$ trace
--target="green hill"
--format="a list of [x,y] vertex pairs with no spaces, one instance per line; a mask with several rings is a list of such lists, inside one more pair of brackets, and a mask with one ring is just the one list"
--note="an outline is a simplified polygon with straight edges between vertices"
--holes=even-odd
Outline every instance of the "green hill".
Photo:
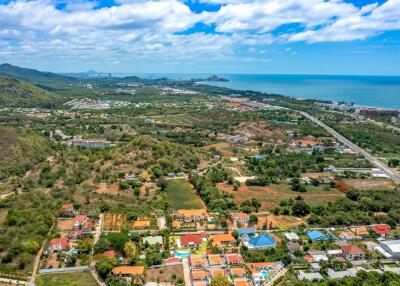
[[0,65],[0,76],[12,78],[28,82],[37,86],[50,90],[58,90],[67,89],[79,82],[76,78],[64,76],[49,72],[44,72],[32,69],[23,68],[5,63]]
[[47,138],[37,134],[24,131],[20,129],[8,127],[0,127],[0,181],[6,179],[11,176],[20,176],[40,162],[46,159],[46,157],[51,153],[51,143]]
[[50,107],[57,103],[61,102],[62,98],[60,95],[53,93],[19,80],[1,77],[0,78],[0,106],[13,107]]

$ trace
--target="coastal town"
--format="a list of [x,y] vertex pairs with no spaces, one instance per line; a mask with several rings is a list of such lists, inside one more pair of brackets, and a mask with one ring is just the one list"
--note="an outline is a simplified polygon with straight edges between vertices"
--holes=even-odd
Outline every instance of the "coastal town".
[[400,178],[399,111],[373,108],[341,103],[299,100],[276,95],[211,87],[197,80],[181,81],[126,79],[108,77],[79,80],[69,88],[84,95],[71,99],[63,98],[52,106],[4,106],[0,111],[2,121],[0,141],[9,152],[4,154],[5,162],[0,169],[0,207],[1,282],[20,285],[91,285],[111,286],[134,285],[237,286],[318,285],[322,283],[339,283],[389,275],[400,276],[400,202],[398,196]]

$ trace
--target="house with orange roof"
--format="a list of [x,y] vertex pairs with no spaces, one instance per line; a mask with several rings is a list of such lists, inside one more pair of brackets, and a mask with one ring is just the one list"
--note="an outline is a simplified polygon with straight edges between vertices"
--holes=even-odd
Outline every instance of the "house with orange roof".
[[209,236],[209,240],[210,240],[213,246],[221,248],[231,248],[235,246],[236,242],[235,238],[230,234],[215,234]]
[[233,265],[243,264],[244,262],[244,261],[241,255],[236,253],[228,253],[230,254],[226,254],[226,259],[228,263],[228,264]]
[[234,282],[234,286],[253,286],[252,282],[249,281],[245,278],[236,278],[232,281]]
[[246,275],[246,269],[243,268],[233,267],[230,269],[230,273],[233,278],[238,277],[245,277]]
[[207,265],[207,259],[204,257],[200,255],[191,255],[190,258],[190,266],[193,267],[197,268],[200,267],[206,267]]
[[359,227],[355,227],[351,228],[351,231],[358,237],[364,238],[369,236],[369,232],[367,228],[365,226],[361,226]]
[[219,268],[211,268],[210,273],[212,278],[214,278],[219,275],[222,276],[226,276],[228,274],[226,269],[222,268],[221,268],[217,267]]
[[112,269],[112,273],[114,276],[123,277],[128,281],[126,282],[130,284],[128,285],[135,284],[139,284],[139,285],[143,284],[144,280],[144,267],[142,266],[120,266]]
[[132,228],[135,229],[146,229],[150,227],[150,220],[137,220],[132,223]]
[[210,267],[213,266],[225,266],[225,259],[222,255],[216,254],[209,254],[208,257],[208,262]]
[[173,220],[172,223],[172,228],[177,229],[181,227],[181,225],[179,221],[177,220]]
[[196,270],[191,270],[191,278],[193,282],[193,283],[197,281],[208,281],[209,277],[209,272],[205,270],[195,269]]
[[208,215],[205,209],[194,209],[190,210],[184,209],[182,209],[177,211],[177,219],[181,222],[189,223],[192,222],[200,222],[202,221],[207,222]]
[[73,221],[74,225],[73,224],[74,229],[78,229],[83,227],[86,224],[87,220],[87,216],[85,215],[78,215],[74,217]]
[[350,240],[357,239],[357,237],[354,232],[348,231],[343,231],[339,233],[339,237],[344,240]]

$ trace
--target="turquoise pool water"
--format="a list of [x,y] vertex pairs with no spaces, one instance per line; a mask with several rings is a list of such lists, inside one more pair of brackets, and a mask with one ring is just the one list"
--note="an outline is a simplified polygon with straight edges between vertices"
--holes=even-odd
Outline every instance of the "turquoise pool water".
[[178,251],[174,250],[173,252],[175,256],[175,257],[182,258],[188,257],[192,254],[190,252],[184,251]]
[[268,280],[269,278],[269,273],[267,271],[263,270],[261,272],[265,278],[266,279]]

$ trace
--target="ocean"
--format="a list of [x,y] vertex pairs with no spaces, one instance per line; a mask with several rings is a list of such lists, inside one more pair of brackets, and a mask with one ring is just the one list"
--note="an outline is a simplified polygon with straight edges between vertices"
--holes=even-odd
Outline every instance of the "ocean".
[[[223,87],[245,90],[251,90],[269,93],[274,93],[299,98],[329,100],[339,102],[343,101],[349,103],[354,103],[358,105],[400,110],[400,76],[356,76],[334,75],[278,75],[224,74],[216,74],[219,76],[228,79],[228,82],[207,82],[207,84]],[[137,76],[146,77],[165,77],[173,79],[206,78],[212,74],[143,74]]]

